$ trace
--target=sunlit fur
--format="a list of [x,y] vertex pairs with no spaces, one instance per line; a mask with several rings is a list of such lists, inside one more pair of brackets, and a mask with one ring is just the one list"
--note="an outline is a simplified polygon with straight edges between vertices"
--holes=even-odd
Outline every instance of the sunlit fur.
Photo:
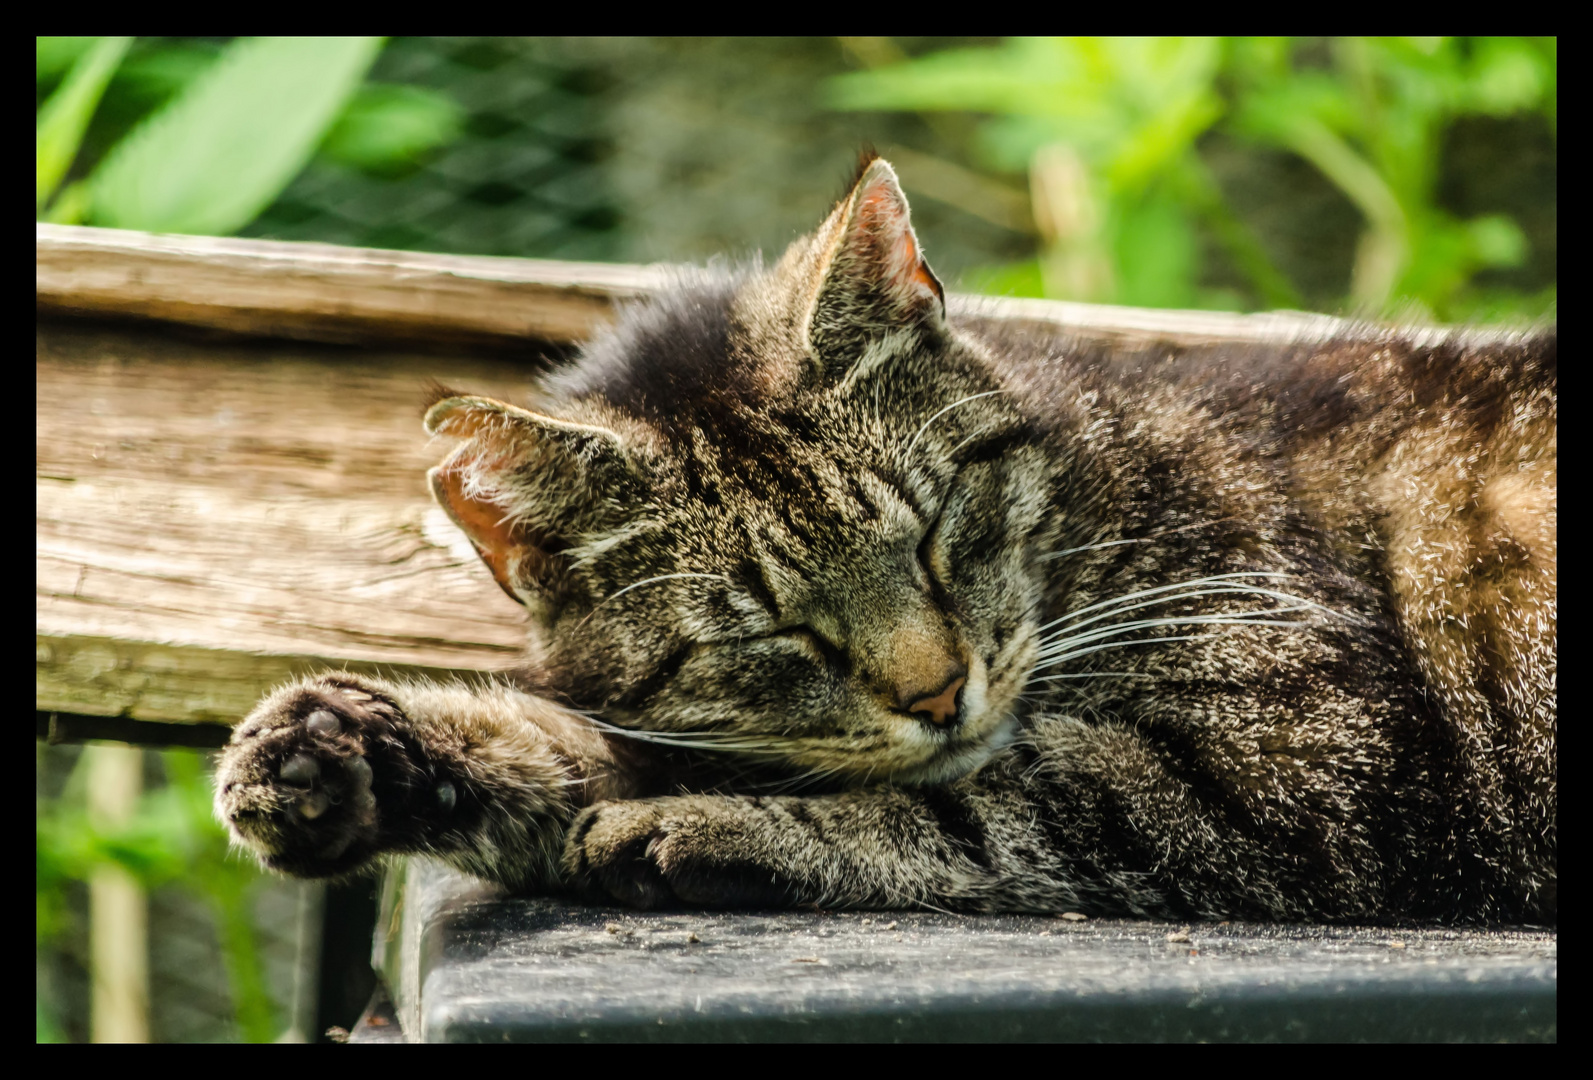
[[[545,407],[555,416],[626,433],[615,447],[636,479],[634,510],[571,537],[554,589],[537,580],[517,584],[546,615],[539,634],[539,663],[551,687],[624,728],[698,735],[698,744],[758,748],[801,768],[865,780],[946,780],[983,764],[1008,730],[1033,657],[1044,582],[1037,558],[1052,545],[1057,526],[1044,515],[1049,479],[1039,431],[997,390],[976,349],[947,334],[897,337],[894,356],[861,358],[870,372],[804,370],[786,380],[735,367],[739,343],[693,340],[691,318],[708,311],[725,320],[741,289],[764,283],[732,279],[685,281],[669,302],[639,309],[558,382]],[[939,648],[967,663],[963,722],[942,730],[903,710],[896,691],[927,651]],[[547,528],[547,497],[542,494],[544,458],[524,483],[488,450],[467,449],[455,463],[474,495]],[[576,491],[567,497],[596,500],[602,493]],[[748,367],[780,358],[742,357]],[[660,397],[668,414],[648,415]],[[689,370],[705,358],[714,368]]]
[[[460,442],[433,475],[433,489],[534,623],[525,684],[606,736],[605,755],[571,754],[583,777],[604,777],[606,798],[567,823],[562,876],[635,903],[792,903],[1275,918],[1555,919],[1555,336],[1358,334],[1265,348],[1088,343],[1009,321],[948,315],[888,165],[868,159],[847,198],[774,266],[682,273],[673,289],[635,306],[520,407],[440,390],[426,424]],[[518,886],[550,884],[547,870],[474,856],[460,865]],[[939,692],[965,672],[955,721],[937,724],[910,706]]]

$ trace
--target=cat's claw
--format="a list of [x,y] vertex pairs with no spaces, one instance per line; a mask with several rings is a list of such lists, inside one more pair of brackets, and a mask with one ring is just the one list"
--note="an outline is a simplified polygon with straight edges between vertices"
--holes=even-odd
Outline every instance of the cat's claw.
[[717,907],[748,906],[785,906],[792,902],[793,890],[778,872],[747,860],[747,845],[735,843],[736,826],[732,820],[719,819],[704,805],[711,800],[687,797],[597,803],[583,811],[570,826],[564,858],[565,871],[576,885],[636,907],[648,909],[681,905]]
[[564,858],[566,872],[575,884],[638,908],[655,908],[669,905],[677,899],[655,857],[660,854],[658,842],[665,836],[662,818],[647,801],[598,803],[582,812],[570,826]]
[[378,851],[379,820],[372,755],[402,753],[391,733],[403,715],[395,704],[348,675],[313,678],[279,691],[265,699],[238,728],[223,754],[217,773],[216,810],[240,844],[253,850],[269,868],[304,876],[332,876],[355,869]]

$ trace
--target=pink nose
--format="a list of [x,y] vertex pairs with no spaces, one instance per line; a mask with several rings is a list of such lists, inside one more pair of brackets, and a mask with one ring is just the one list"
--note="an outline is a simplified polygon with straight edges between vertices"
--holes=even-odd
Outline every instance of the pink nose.
[[944,726],[956,718],[959,710],[957,696],[966,681],[963,676],[953,679],[938,695],[922,698],[908,706],[909,713],[924,713],[931,722],[938,726]]

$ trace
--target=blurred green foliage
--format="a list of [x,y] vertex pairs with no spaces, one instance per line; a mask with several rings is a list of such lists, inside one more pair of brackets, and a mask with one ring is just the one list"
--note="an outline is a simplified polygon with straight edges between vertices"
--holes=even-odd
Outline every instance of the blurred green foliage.
[[[412,86],[360,86],[385,41],[375,38],[240,38],[223,45],[192,41],[154,42],[133,54],[131,38],[36,38],[36,74],[41,100],[37,114],[37,216],[43,220],[171,232],[228,235],[247,225],[269,206],[317,152],[358,168],[380,170],[402,165],[452,140],[460,125],[460,111],[444,95]],[[97,109],[108,92],[123,112],[115,141],[82,154]]]
[[[81,753],[58,799],[36,799],[36,949],[71,931],[66,892],[74,882],[88,881],[101,866],[120,866],[147,891],[172,884],[192,892],[209,907],[215,919],[240,1036],[248,1042],[268,1042],[280,1035],[282,1024],[266,984],[251,914],[251,902],[263,879],[253,862],[230,851],[226,832],[212,814],[212,788],[198,752],[175,750],[162,753],[166,784],[142,795],[135,813],[111,827],[91,816],[86,801],[87,767],[95,748]],[[36,1006],[37,1041],[58,1041],[60,1032],[42,998]]]
[[[169,232],[227,235],[249,225],[318,154],[345,166],[377,173],[403,168],[456,138],[463,118],[457,106],[441,92],[408,86],[361,85],[385,41],[380,38],[135,39],[124,37],[40,37],[36,39],[36,215],[39,220]],[[107,864],[123,867],[147,889],[175,883],[199,896],[214,913],[239,1033],[247,1041],[270,1041],[282,1027],[267,989],[250,906],[262,878],[254,864],[229,855],[224,830],[212,819],[209,785],[197,755],[174,750],[163,756],[168,784],[143,796],[136,816],[110,832],[94,823],[84,805],[82,776],[74,775],[61,799],[39,800],[36,809],[36,945],[43,946],[72,929],[65,918],[67,889]],[[53,1041],[62,1035],[42,998],[36,1008],[38,1041]]]
[[995,45],[949,49],[829,80],[827,99],[836,108],[971,112],[981,114],[974,150],[982,166],[999,172],[1028,172],[1043,250],[1037,259],[986,276],[985,286],[996,291],[1162,307],[1231,306],[1231,297],[1201,291],[1201,231],[1213,240],[1267,306],[1300,306],[1301,290],[1273,261],[1253,229],[1231,206],[1201,151],[1211,135],[1298,156],[1338,189],[1357,209],[1362,222],[1346,306],[1364,314],[1470,318],[1480,313],[1540,317],[1554,294],[1483,295],[1472,287],[1479,270],[1520,265],[1528,242],[1517,222],[1503,213],[1460,218],[1438,205],[1440,143],[1459,119],[1540,113],[1556,131],[1557,40],[1533,38],[1014,38]]

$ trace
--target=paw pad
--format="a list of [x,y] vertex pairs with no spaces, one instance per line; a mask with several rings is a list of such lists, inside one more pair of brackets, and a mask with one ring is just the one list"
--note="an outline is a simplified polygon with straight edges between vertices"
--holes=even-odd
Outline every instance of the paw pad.
[[344,765],[357,789],[368,790],[372,782],[372,768],[367,760],[363,757],[354,757],[347,760]]
[[305,725],[307,729],[311,734],[327,738],[333,737],[341,733],[342,724],[336,715],[327,709],[317,709],[306,718]]
[[321,771],[319,762],[309,754],[297,753],[288,759],[278,774],[280,780],[284,783],[297,787],[310,787],[320,776]]

